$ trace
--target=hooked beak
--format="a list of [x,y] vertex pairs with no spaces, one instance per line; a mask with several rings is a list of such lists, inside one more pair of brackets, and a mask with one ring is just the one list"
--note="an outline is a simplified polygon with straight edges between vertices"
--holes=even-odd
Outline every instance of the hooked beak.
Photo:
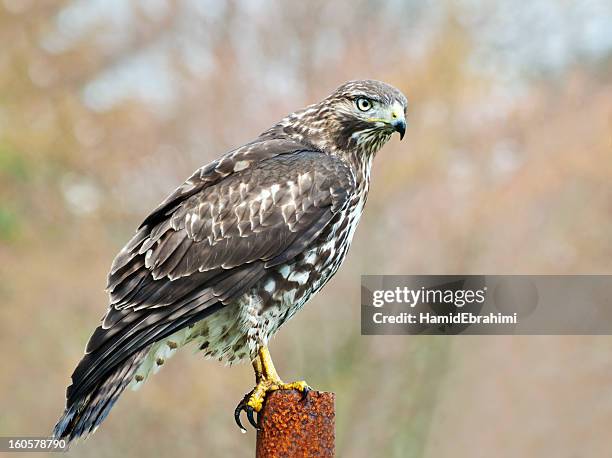
[[404,107],[400,102],[396,101],[393,105],[391,109],[390,118],[390,122],[391,126],[394,130],[400,134],[400,140],[402,140],[405,134],[406,128],[406,121]]
[[390,127],[400,134],[400,141],[404,137],[407,125],[405,116],[405,110],[403,106],[400,102],[395,102],[391,108],[383,112],[381,117],[373,117],[368,119],[368,121],[375,123],[380,127],[387,129]]
[[395,119],[391,124],[394,130],[400,134],[400,140],[402,140],[405,134],[406,128],[406,123],[404,119]]

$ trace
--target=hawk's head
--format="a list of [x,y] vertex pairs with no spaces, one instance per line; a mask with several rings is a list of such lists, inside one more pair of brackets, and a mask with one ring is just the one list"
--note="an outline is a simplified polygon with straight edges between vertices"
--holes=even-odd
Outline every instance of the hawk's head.
[[287,116],[268,133],[281,129],[284,134],[288,134],[328,152],[364,153],[368,155],[375,153],[397,131],[402,139],[406,129],[406,119],[407,101],[405,96],[397,89],[383,82],[372,80],[358,80],[347,82],[340,86],[329,96],[320,102]]
[[341,141],[349,143],[352,138],[359,143],[368,141],[372,137],[385,137],[386,141],[393,132],[398,132],[401,139],[405,134],[407,102],[406,97],[396,88],[380,81],[370,80],[360,80],[356,81],[350,81],[342,85],[320,104],[324,107],[328,107],[330,115],[336,119],[341,130],[338,134],[342,137]]

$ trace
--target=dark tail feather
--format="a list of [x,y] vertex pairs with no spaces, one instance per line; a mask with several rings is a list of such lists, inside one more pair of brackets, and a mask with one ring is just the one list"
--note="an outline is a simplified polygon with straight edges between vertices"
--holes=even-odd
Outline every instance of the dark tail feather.
[[70,442],[82,436],[86,437],[95,431],[106,417],[122,392],[130,382],[135,372],[149,350],[148,347],[131,356],[125,361],[114,369],[103,381],[93,387],[91,391],[75,399],[68,399],[66,409],[54,428],[53,435],[54,439],[64,439]]

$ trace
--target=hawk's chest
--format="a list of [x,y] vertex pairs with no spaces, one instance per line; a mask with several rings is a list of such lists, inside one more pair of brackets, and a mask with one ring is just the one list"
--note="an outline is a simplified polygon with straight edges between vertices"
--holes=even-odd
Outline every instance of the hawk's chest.
[[330,225],[329,233],[322,236],[324,240],[319,251],[324,267],[329,267],[331,275],[335,273],[345,259],[351,244],[365,205],[367,194],[367,187],[360,192],[355,194],[344,211],[339,212],[337,221]]
[[[359,179],[356,179],[357,185],[355,191],[350,197],[343,208],[339,211],[334,219],[320,235],[312,247],[302,256],[298,256],[293,263],[293,268],[297,271],[310,271],[308,276],[302,275],[301,279],[306,293],[315,294],[336,272],[345,259],[351,244],[366,203],[369,189],[369,182],[370,162],[363,164],[363,168],[358,169]],[[301,299],[307,301],[310,296]]]
[[263,291],[265,308],[262,314],[270,323],[268,333],[272,333],[304,305],[312,296],[318,292],[337,271],[345,259],[363,210],[367,194],[367,187],[362,192],[356,193],[348,202],[346,208],[342,209],[309,249],[305,251],[289,263],[279,266],[268,278],[263,285]]

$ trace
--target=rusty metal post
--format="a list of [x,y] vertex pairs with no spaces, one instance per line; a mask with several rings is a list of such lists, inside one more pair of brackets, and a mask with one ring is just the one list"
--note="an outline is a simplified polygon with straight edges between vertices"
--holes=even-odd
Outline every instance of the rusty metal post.
[[333,457],[335,448],[335,393],[310,391],[306,399],[302,400],[299,392],[292,390],[283,390],[269,393],[259,417],[259,430],[257,434],[256,458]]

